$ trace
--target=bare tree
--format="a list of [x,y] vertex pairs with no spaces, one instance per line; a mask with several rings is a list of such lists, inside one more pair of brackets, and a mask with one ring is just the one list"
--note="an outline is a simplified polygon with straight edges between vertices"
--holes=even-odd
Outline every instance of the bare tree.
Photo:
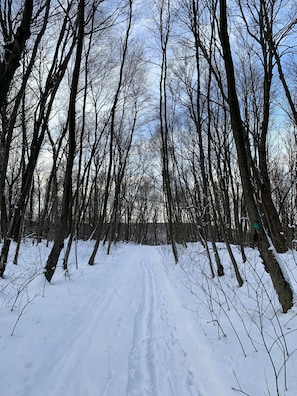
[[72,179],[73,165],[76,152],[76,102],[77,98],[83,49],[85,21],[85,0],[80,0],[78,5],[77,20],[77,44],[75,61],[73,70],[71,87],[70,92],[68,118],[68,147],[67,160],[63,188],[62,204],[60,218],[56,228],[54,244],[47,261],[45,268],[45,277],[50,282],[54,274],[63,244],[65,233],[69,232],[72,212],[71,206],[72,200]]
[[293,292],[290,285],[283,272],[273,252],[271,244],[269,240],[265,226],[262,222],[257,204],[255,200],[254,187],[251,182],[251,178],[246,149],[245,132],[241,118],[240,109],[237,94],[235,79],[234,68],[228,31],[227,16],[227,9],[226,0],[220,0],[220,27],[219,31],[223,54],[228,88],[228,101],[230,109],[231,124],[237,150],[238,160],[245,201],[250,220],[252,224],[260,222],[261,228],[261,242],[259,245],[259,251],[265,266],[269,272],[275,289],[284,312],[286,312],[293,306]]
[[170,160],[171,156],[170,149],[174,149],[171,137],[171,132],[169,122],[169,105],[168,82],[168,52],[169,42],[172,24],[172,13],[170,0],[161,0],[157,6],[159,19],[156,21],[159,37],[158,37],[161,55],[160,66],[159,91],[159,129],[161,140],[161,157],[162,169],[163,187],[165,195],[168,232],[168,239],[171,245],[174,258],[177,263],[178,259],[178,252],[176,244],[176,239],[174,227],[174,205],[172,180],[170,166]]
[[[247,91],[243,96],[243,104],[247,101],[252,101],[251,105],[253,109],[252,113],[247,109],[244,110],[245,122],[247,128],[252,137],[256,154],[256,158],[250,158],[250,163],[252,167],[252,172],[257,187],[258,199],[265,215],[264,219],[267,229],[275,247],[279,253],[287,250],[287,243],[281,222],[272,198],[268,158],[268,138],[271,120],[273,93],[274,54],[270,43],[275,23],[273,22],[277,20],[277,1],[267,2],[266,0],[262,0],[257,4],[247,4],[245,7],[243,1],[239,1],[239,5],[249,39],[243,37],[244,45],[251,49],[247,51],[250,55],[248,57],[253,65],[252,67],[246,59],[242,61],[241,68],[244,71],[248,66],[247,76],[248,80],[246,83],[253,87],[251,96]],[[258,89],[255,87],[258,83]]]
[[92,254],[89,259],[89,265],[93,265],[99,247],[102,234],[102,227],[106,218],[108,204],[108,200],[110,195],[110,190],[112,183],[112,173],[114,161],[114,142],[116,137],[115,132],[116,128],[117,112],[120,101],[121,93],[123,87],[128,50],[132,26],[133,12],[133,0],[129,0],[127,7],[127,23],[122,46],[122,52],[120,61],[118,82],[117,83],[114,96],[111,107],[110,113],[108,118],[109,132],[109,153],[108,166],[106,178],[106,183],[102,209],[98,223],[96,226],[98,233]]
[[[34,172],[36,165],[48,126],[49,119],[52,111],[54,100],[61,82],[65,74],[68,63],[75,45],[75,37],[68,46],[68,36],[69,30],[65,29],[69,22],[69,12],[72,5],[68,5],[70,9],[66,10],[66,15],[62,24],[60,33],[55,51],[53,56],[52,63],[45,81],[44,87],[34,109],[33,124],[32,128],[33,132],[31,138],[28,159],[24,170],[22,176],[20,191],[15,203],[13,212],[2,248],[0,260],[0,272],[2,276],[4,273],[11,240],[13,238],[17,241],[21,230],[21,226],[28,197],[30,190]],[[34,62],[37,49],[36,44],[33,49],[32,62]],[[32,64],[29,62],[28,74],[32,72]],[[27,84],[28,77],[26,72],[24,79]],[[41,31],[43,33],[45,28],[43,24]],[[47,16],[50,10],[46,8]],[[41,40],[37,40],[38,45]],[[13,131],[13,124],[11,126]]]

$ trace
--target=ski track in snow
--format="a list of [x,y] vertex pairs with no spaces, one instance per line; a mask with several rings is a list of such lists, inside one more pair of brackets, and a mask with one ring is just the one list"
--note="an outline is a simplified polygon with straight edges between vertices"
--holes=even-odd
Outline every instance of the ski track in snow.
[[[47,257],[48,246],[33,247],[24,244],[19,266],[9,265],[0,291],[0,368],[1,396],[203,396],[268,395],[275,396],[275,375],[267,354],[261,346],[261,339],[257,329],[252,329],[253,323],[257,325],[260,315],[249,295],[254,286],[252,277],[238,293],[246,308],[242,312],[249,319],[252,314],[255,320],[248,329],[255,345],[259,345],[258,352],[250,345],[242,328],[242,320],[231,310],[225,319],[223,311],[217,310],[211,318],[206,311],[209,302],[202,300],[215,292],[211,283],[202,284],[202,288],[208,286],[207,295],[197,288],[190,290],[192,273],[187,272],[187,259],[191,260],[189,249],[180,265],[174,265],[169,246],[142,246],[130,244],[119,244],[106,256],[104,246],[99,250],[94,266],[88,266],[87,260],[92,249],[92,243],[82,242],[76,270],[74,256],[69,260],[69,274],[66,278],[60,262],[51,284],[46,283],[41,273],[43,257]],[[265,330],[277,368],[282,368],[283,344],[278,342],[278,321],[282,322],[286,333],[284,339],[290,353],[285,369],[279,375],[280,395],[296,395],[296,351],[294,340],[296,333],[296,306],[286,316],[278,315],[277,322],[272,322]],[[232,282],[227,298],[236,300],[232,284],[236,281],[230,277],[220,282]],[[226,319],[231,319],[242,341],[240,346]],[[258,252],[250,250],[250,263],[257,263]],[[293,255],[291,267],[296,269],[296,259]],[[276,312],[266,307],[268,316]],[[242,344],[248,355],[243,359]],[[284,391],[285,379],[289,385],[288,391]],[[194,286],[196,277],[203,273],[199,271],[194,274]],[[221,336],[220,329],[225,331],[226,337]],[[245,264],[241,269],[248,272]],[[216,317],[220,326],[216,326]]]
[[[192,395],[191,386],[193,383],[193,375],[187,368],[186,355],[176,336],[176,330],[170,322],[168,314],[167,303],[162,292],[159,282],[153,272],[153,261],[148,254],[146,258],[141,264],[143,271],[143,289],[137,312],[134,319],[132,346],[129,356],[129,374],[126,394],[130,396],[159,394],[158,390],[166,391],[167,395],[178,395],[183,394]],[[167,372],[162,371],[165,367],[169,368]],[[180,388],[184,381],[185,389]],[[176,356],[178,356],[178,365],[176,362]],[[141,390],[139,384],[142,384]]]
[[[97,263],[96,271],[90,274],[90,294],[81,296],[77,289],[79,282],[71,287],[71,295],[76,303],[72,302],[70,315],[60,316],[56,328],[56,334],[44,334],[44,328],[40,328],[40,338],[45,338],[34,346],[22,352],[28,355],[28,366],[20,390],[12,386],[5,396],[34,396],[44,394],[54,396],[204,396],[199,387],[199,377],[191,367],[195,354],[199,338],[187,321],[188,313],[181,305],[162,263],[162,257],[158,249],[144,247],[135,253],[126,257],[122,256],[103,264]],[[38,360],[38,348],[42,348],[42,342],[51,343],[51,355]],[[190,327],[188,332],[181,331],[189,336],[188,340],[181,339],[178,330],[182,326]],[[49,290],[60,285],[52,284]],[[77,321],[77,315],[81,315],[81,321]],[[46,306],[46,297],[43,302]]]

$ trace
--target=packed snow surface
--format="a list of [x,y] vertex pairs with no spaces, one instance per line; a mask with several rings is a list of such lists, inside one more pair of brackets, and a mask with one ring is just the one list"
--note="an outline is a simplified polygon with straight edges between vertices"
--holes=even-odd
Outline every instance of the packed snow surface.
[[[46,282],[42,270],[50,249],[45,243],[34,245],[26,240],[21,247],[18,265],[8,264],[4,279],[0,280],[0,379],[2,396],[167,396],[297,395],[297,331],[296,305],[286,314],[282,313],[269,279],[260,262],[257,250],[247,249],[248,262],[243,263],[238,248],[232,247],[244,282],[242,288],[238,287],[230,259],[224,245],[219,245],[219,252],[226,274],[220,278],[211,278],[209,263],[203,247],[197,243],[180,248],[180,259],[177,265],[173,263],[169,246],[141,246],[130,244],[118,244],[107,256],[105,247],[100,248],[93,267],[87,264],[93,246],[92,242],[78,242],[73,245],[68,272],[64,272],[60,262],[51,284]],[[295,255],[292,251],[281,257],[295,288],[297,275]]]

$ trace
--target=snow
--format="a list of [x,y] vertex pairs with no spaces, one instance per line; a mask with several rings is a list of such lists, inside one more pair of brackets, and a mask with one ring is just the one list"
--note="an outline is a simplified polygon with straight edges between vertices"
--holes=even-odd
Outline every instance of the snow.
[[[246,249],[248,261],[243,264],[238,248],[233,248],[245,284],[238,288],[225,245],[218,244],[219,252],[225,271],[225,277],[211,279],[206,253],[200,244],[192,244],[180,248],[180,263],[175,265],[168,246],[141,246],[123,243],[116,245],[108,256],[104,247],[100,247],[93,267],[87,264],[93,246],[92,242],[77,242],[70,257],[68,274],[64,273],[60,263],[51,284],[46,283],[42,270],[50,249],[45,243],[34,245],[28,240],[22,243],[18,265],[8,264],[4,279],[0,280],[0,371],[1,395],[6,396],[183,396],[281,395],[292,396],[297,393],[297,357],[296,346],[297,312],[296,305],[286,314],[282,313],[270,281],[260,262],[257,250]],[[297,280],[296,252],[291,251],[281,256],[294,288]]]

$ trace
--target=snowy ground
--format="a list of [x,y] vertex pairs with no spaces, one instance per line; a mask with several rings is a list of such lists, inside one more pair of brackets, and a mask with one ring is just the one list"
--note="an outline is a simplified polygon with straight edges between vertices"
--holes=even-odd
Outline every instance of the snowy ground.
[[[209,278],[209,265],[204,250],[196,243],[180,249],[180,264],[173,265],[169,247],[153,247],[119,244],[108,257],[103,248],[99,251],[93,267],[86,265],[93,246],[90,242],[79,242],[71,256],[68,277],[59,266],[51,284],[46,283],[41,272],[49,249],[44,243],[34,247],[28,240],[22,246],[18,265],[8,264],[5,279],[0,280],[0,371],[1,396],[180,396],[285,395],[292,396],[297,394],[297,311],[296,306],[286,314],[282,314],[268,277],[258,260],[258,250],[247,249],[248,262],[243,264],[236,248],[234,250],[245,284],[239,289],[223,244],[218,247],[227,274],[218,280]],[[297,263],[291,251],[283,258],[295,288],[297,275]]]

